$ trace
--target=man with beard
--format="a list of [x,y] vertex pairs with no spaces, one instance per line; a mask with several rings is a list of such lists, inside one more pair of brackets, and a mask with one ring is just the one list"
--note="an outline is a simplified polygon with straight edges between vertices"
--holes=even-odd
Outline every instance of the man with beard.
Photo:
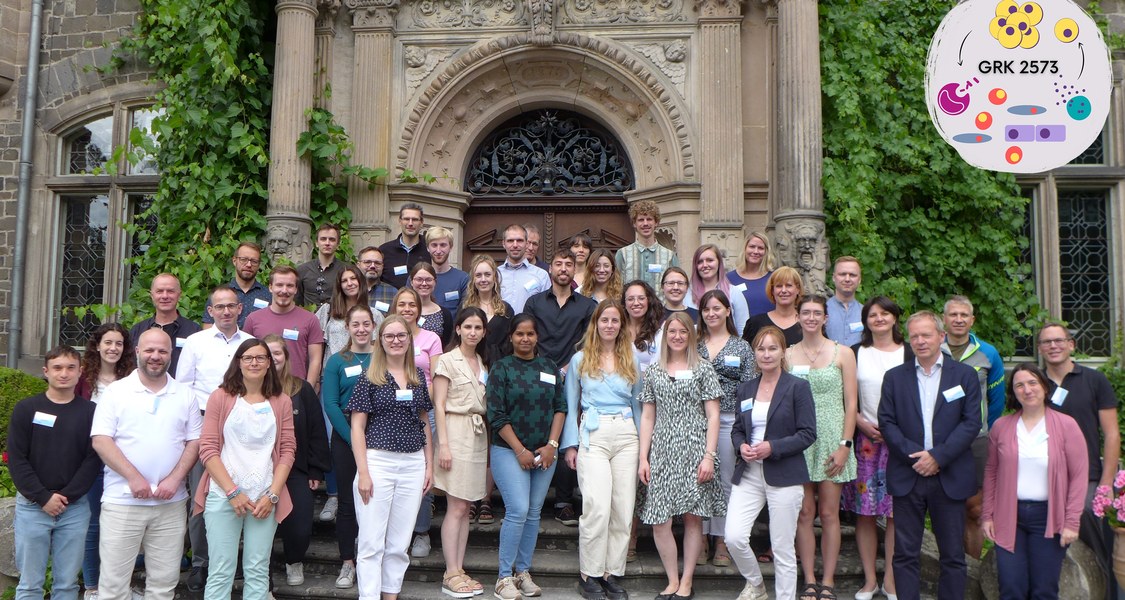
[[503,241],[507,259],[498,265],[502,299],[511,305],[516,313],[524,312],[525,304],[531,296],[545,292],[550,286],[550,280],[547,272],[531,264],[526,258],[527,234],[523,226],[512,224],[505,229]]
[[469,281],[469,277],[467,273],[452,266],[448,261],[452,250],[453,236],[451,231],[443,227],[435,226],[426,231],[427,247],[432,259],[432,265],[437,273],[436,282],[433,292],[433,298],[436,303],[450,311],[451,316],[456,314],[466,293]]
[[[235,276],[229,284],[230,289],[234,290],[241,307],[241,311],[237,319],[237,327],[242,328],[248,315],[253,312],[269,305],[271,298],[268,288],[256,280],[261,264],[261,248],[254,242],[242,242],[237,248],[231,263],[235,266]],[[206,308],[202,320],[204,330],[210,328],[214,322],[211,314]]]
[[169,371],[169,375],[176,376],[179,357],[188,337],[201,330],[200,325],[182,316],[178,311],[178,303],[181,296],[181,286],[177,277],[168,273],[161,273],[154,277],[150,289],[150,294],[155,310],[154,316],[137,323],[130,331],[131,340],[135,348],[142,333],[150,329],[161,329],[173,340],[173,348]]
[[331,300],[336,280],[340,272],[350,265],[335,258],[340,242],[340,228],[334,224],[324,223],[316,230],[317,257],[298,266],[297,270],[300,280],[298,297],[296,301],[298,305],[312,304],[318,306]]
[[305,379],[319,392],[325,340],[323,330],[314,314],[297,305],[295,301],[299,283],[299,278],[296,270],[287,266],[277,266],[270,272],[269,281],[272,300],[267,309],[253,313],[245,322],[245,332],[260,339],[272,333],[284,337],[290,354],[290,371],[294,376]]
[[[597,305],[595,301],[587,297],[573,292],[571,286],[575,260],[574,254],[566,247],[554,252],[550,263],[551,288],[528,299],[524,308],[525,312],[535,317],[538,327],[538,346],[540,355],[552,360],[565,376],[565,369],[576,350],[576,345],[582,338]],[[562,461],[556,468],[554,480],[556,520],[567,526],[577,526],[578,518],[574,506],[574,491],[577,486],[577,473]],[[550,440],[550,444],[557,448],[558,440]]]
[[360,251],[358,264],[364,273],[368,289],[368,299],[370,307],[373,311],[378,311],[385,317],[390,309],[390,304],[398,289],[385,282],[380,281],[384,266],[384,255],[376,246],[367,246]]
[[187,519],[187,491],[184,482],[191,467],[197,461],[202,420],[200,410],[190,389],[167,375],[172,345],[168,335],[150,329],[141,335],[136,349],[138,368],[131,374],[109,385],[97,405],[91,430],[93,446],[105,464],[105,481],[101,517],[99,597],[109,600],[128,600],[134,563],[141,548],[145,551],[146,597],[150,600],[173,600],[178,579]]
[[[219,386],[236,350],[242,342],[253,337],[238,328],[237,320],[242,308],[239,302],[236,289],[220,287],[212,290],[207,310],[214,327],[189,336],[185,341],[177,366],[178,380],[191,391],[201,415],[205,412],[208,398]],[[189,591],[202,593],[206,582],[208,562],[208,551],[204,519],[202,514],[189,516],[188,532],[192,549],[192,568],[187,581]],[[191,470],[188,483],[193,494],[204,472],[202,462],[196,461]]]

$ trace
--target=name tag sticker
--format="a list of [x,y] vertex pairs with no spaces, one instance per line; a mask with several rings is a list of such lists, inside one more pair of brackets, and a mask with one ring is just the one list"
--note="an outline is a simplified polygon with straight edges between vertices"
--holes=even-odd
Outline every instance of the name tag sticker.
[[795,365],[791,367],[791,374],[802,377],[808,377],[810,369],[808,365]]
[[487,385],[488,375],[487,370],[481,369],[478,379],[481,385]]
[[255,413],[259,415],[264,415],[272,413],[271,408],[267,401],[262,406],[255,408]]
[[460,296],[459,291],[454,290],[454,291],[445,292],[444,296],[445,300],[450,301],[454,301],[459,300]]
[[733,293],[744,293],[746,290],[746,285],[741,283],[731,287],[730,290]]
[[426,321],[425,317],[419,317],[417,324],[420,327],[424,325]]
[[551,385],[555,385],[557,380],[555,375],[550,373],[540,372],[540,381],[547,384]]
[[33,418],[33,424],[51,428],[53,428],[58,416],[38,411],[35,411]]
[[389,312],[389,304],[385,302],[377,301],[375,303],[375,309],[381,312],[385,313]]
[[537,289],[538,283],[534,280],[528,280],[523,286],[526,291],[531,292]]
[[740,404],[740,408],[741,412],[745,412],[753,410],[754,398],[747,398],[749,399],[742,400]]
[[1057,387],[1055,391],[1051,397],[1051,401],[1057,406],[1062,406],[1068,394],[1068,390],[1060,387]]
[[408,267],[405,265],[401,265],[393,268],[394,275],[398,276],[402,276],[408,274]]
[[287,340],[297,341],[299,338],[299,331],[295,329],[283,329],[283,338]]
[[690,380],[693,374],[691,370],[679,370],[674,373],[674,378],[677,380]]
[[409,402],[413,400],[413,391],[409,389],[400,389],[395,392],[396,401],[401,402]]
[[861,332],[863,329],[863,322],[853,322],[849,324],[849,328],[850,332]]
[[185,345],[186,341],[186,338],[178,337],[176,338],[176,342],[175,344],[177,348],[181,348]]
[[623,410],[621,414],[623,418],[627,419],[631,419],[633,417],[633,413],[631,408],[627,408]]
[[413,350],[414,350],[414,354],[415,356],[419,356],[423,354],[423,353],[422,349],[416,346],[415,346]]
[[345,376],[350,378],[358,376],[362,371],[362,365],[352,365],[344,369]]
[[723,356],[723,362],[724,366],[738,368],[741,366],[741,360],[739,356],[725,355],[727,356]]
[[650,273],[661,273],[664,269],[664,265],[656,263],[652,263],[647,265],[647,271]]
[[253,299],[253,307],[256,309],[262,309],[268,307],[269,302],[261,298]]
[[965,396],[965,394],[961,386],[960,385],[949,389],[942,392],[942,393],[945,398],[946,402],[952,402]]

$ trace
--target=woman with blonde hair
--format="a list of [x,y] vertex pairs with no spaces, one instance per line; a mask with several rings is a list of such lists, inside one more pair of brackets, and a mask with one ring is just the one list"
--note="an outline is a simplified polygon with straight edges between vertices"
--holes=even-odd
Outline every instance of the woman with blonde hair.
[[636,492],[639,441],[638,434],[641,410],[637,399],[641,389],[641,378],[637,361],[624,326],[625,311],[616,300],[603,300],[595,309],[584,337],[581,350],[571,358],[565,383],[568,409],[561,443],[567,464],[577,472],[584,507],[579,523],[579,592],[587,600],[598,600],[606,597],[625,598],[627,593],[620,585],[619,578],[624,575]]
[[745,285],[743,293],[750,316],[765,313],[776,308],[766,293],[769,277],[775,268],[774,256],[768,236],[758,231],[751,231],[746,238],[743,250],[739,258],[737,270],[727,271],[726,277],[732,286]]
[[510,321],[515,313],[511,306],[501,298],[501,277],[495,261],[488,255],[478,255],[471,261],[469,270],[470,282],[461,308],[474,307],[481,309],[487,317],[487,346],[479,351],[488,358],[491,364],[503,356],[502,348],[507,337]]
[[621,276],[610,252],[604,249],[596,249],[590,255],[586,263],[584,279],[585,284],[576,291],[598,302],[608,299],[615,299],[620,296],[622,289],[622,283]]
[[782,331],[789,346],[799,343],[803,336],[797,313],[797,302],[803,295],[803,281],[799,272],[791,267],[783,266],[775,270],[768,280],[766,286],[766,293],[769,300],[775,304],[775,308],[767,312],[751,315],[741,336],[749,342],[753,340],[759,330],[767,325],[773,325]]

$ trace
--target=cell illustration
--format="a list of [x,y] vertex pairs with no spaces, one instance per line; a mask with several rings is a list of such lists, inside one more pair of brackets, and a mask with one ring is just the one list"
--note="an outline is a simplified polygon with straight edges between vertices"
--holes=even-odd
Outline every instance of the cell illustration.
[[1079,29],[1077,22],[1070,18],[1063,18],[1056,22],[1054,30],[1056,38],[1061,42],[1068,43],[1075,41],[1078,37]]

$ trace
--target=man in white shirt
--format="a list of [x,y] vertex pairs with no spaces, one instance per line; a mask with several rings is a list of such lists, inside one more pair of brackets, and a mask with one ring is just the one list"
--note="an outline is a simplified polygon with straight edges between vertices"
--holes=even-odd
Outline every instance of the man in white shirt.
[[[219,287],[212,291],[207,309],[214,323],[213,327],[189,336],[185,342],[177,365],[178,381],[191,391],[201,415],[205,412],[208,398],[219,386],[235,352],[242,342],[253,337],[238,328],[237,321],[242,309],[234,289],[226,287]],[[202,592],[206,581],[208,562],[207,541],[203,514],[189,516],[188,531],[192,549],[192,568],[188,578],[188,590],[194,592]],[[204,472],[203,464],[197,460],[191,469],[188,484],[193,494]]]
[[145,549],[146,597],[150,600],[173,600],[178,579],[187,519],[188,493],[184,484],[188,472],[197,459],[202,420],[198,406],[190,390],[167,375],[172,348],[170,338],[161,331],[148,330],[141,335],[136,351],[138,367],[132,374],[108,385],[95,412],[91,433],[93,446],[106,466],[101,516],[99,597],[108,600],[129,600],[131,578],[136,557],[141,548]]
[[525,228],[521,225],[511,224],[505,230],[503,243],[506,253],[506,260],[497,267],[501,277],[501,295],[504,301],[508,302],[517,314],[522,312],[527,299],[536,294],[546,291],[551,288],[550,279],[546,271],[534,266],[526,259],[527,235]]

